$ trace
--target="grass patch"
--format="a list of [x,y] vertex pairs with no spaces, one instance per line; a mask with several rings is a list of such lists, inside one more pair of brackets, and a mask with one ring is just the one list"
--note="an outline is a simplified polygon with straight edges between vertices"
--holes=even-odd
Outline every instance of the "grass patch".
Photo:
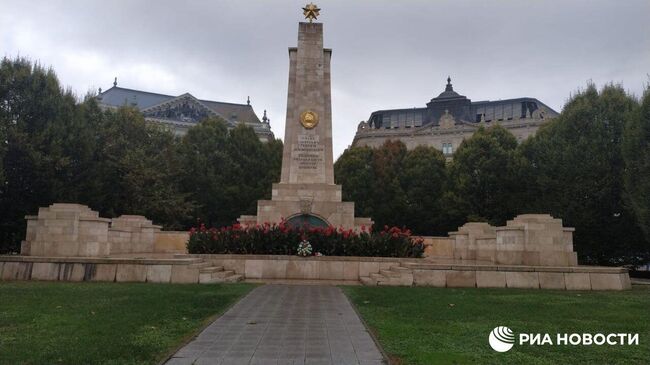
[[[471,289],[349,286],[343,289],[376,335],[385,351],[399,364],[580,364],[648,364],[650,357],[650,289],[646,287],[622,292],[590,292],[500,289]],[[488,344],[488,334],[495,326],[507,326],[516,333],[549,333],[555,342],[555,333],[639,333],[639,346],[539,346],[516,345],[507,353],[496,353]]]
[[135,283],[81,283],[5,282],[0,284],[0,364],[154,364],[161,360],[215,315],[220,313],[254,287],[248,284],[206,285],[151,284]]

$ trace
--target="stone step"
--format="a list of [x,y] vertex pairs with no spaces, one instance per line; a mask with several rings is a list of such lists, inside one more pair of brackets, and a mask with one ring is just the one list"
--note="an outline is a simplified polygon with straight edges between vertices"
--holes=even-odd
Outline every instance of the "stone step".
[[199,283],[202,284],[208,284],[219,283],[223,282],[223,279],[219,278],[213,278],[201,279],[201,277],[200,276]]
[[402,282],[399,278],[387,278],[389,279],[378,281],[377,284],[379,286],[408,286]]
[[[218,270],[212,270],[209,272],[199,272],[199,283],[208,283],[223,282],[225,278],[235,275],[235,272],[231,270],[223,270],[223,267],[216,267],[213,269],[220,269]],[[209,268],[212,269],[214,268]]]
[[212,273],[199,273],[199,283],[207,283],[214,282],[213,280]]
[[400,277],[401,275],[401,273],[395,271],[384,269],[380,269],[380,271],[379,273],[384,276],[389,278],[394,277]]
[[224,270],[223,266],[207,266],[209,267],[204,267],[199,270],[200,273],[211,273],[220,272]]
[[236,273],[232,270],[224,270],[220,271],[217,271],[212,273],[212,277],[214,278],[218,278],[223,279],[229,276],[231,276],[235,274]]
[[401,281],[400,280],[400,276],[396,277],[386,276],[382,274],[372,273],[370,275],[370,279],[374,281],[376,283],[373,285],[388,285],[388,283],[397,282]]
[[414,267],[425,266],[432,265],[434,264],[420,263],[403,263],[402,266],[403,267],[410,269],[411,269]]
[[361,283],[366,286],[375,286],[377,285],[377,281],[367,276],[365,276],[359,278]]
[[208,262],[202,261],[204,262],[193,263],[189,265],[189,267],[194,268],[200,268],[198,269],[209,267],[214,265]]
[[409,273],[413,270],[407,267],[401,266],[391,266],[390,269],[391,271],[398,272],[405,272]]
[[200,275],[199,281],[201,284],[224,283],[229,283],[242,281],[244,279],[243,275],[236,274],[232,271],[223,271],[229,274],[225,275],[227,276],[217,275],[218,276],[203,277],[203,279]]
[[413,273],[402,272],[399,276],[393,277],[387,277],[386,279],[378,281],[378,285],[399,286],[413,286]]
[[[201,263],[205,261],[203,258],[199,258],[193,257],[183,256],[173,255],[173,257],[171,257],[171,259],[175,260],[182,260],[189,263],[190,264],[194,264]],[[170,259],[169,257],[164,257],[162,258],[169,259]]]
[[226,277],[223,279],[223,282],[239,282],[244,280],[244,279],[243,275],[238,274],[234,274]]

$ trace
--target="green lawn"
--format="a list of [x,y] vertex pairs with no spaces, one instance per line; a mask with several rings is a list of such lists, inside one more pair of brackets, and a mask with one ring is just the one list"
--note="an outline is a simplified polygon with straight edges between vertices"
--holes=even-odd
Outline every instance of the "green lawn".
[[[620,364],[650,364],[650,288],[635,288],[631,291],[619,292],[587,292],[503,289],[461,289],[393,287],[359,287],[343,288],[366,322],[376,335],[386,352],[399,364]],[[495,326],[507,326],[516,333],[549,333],[555,338],[555,333],[639,333],[639,346],[515,346],[507,353],[496,353],[488,344],[488,334]]]
[[253,288],[250,284],[205,285],[77,283],[16,282],[0,284],[0,364],[156,364],[208,322]]

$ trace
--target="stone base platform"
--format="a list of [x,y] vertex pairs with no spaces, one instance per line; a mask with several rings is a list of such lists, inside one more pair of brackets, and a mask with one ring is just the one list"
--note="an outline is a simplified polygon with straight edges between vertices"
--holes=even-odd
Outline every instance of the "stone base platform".
[[386,285],[409,286],[503,288],[575,290],[625,290],[631,287],[627,269],[614,267],[497,265],[471,261],[453,260],[433,261],[422,259],[369,257],[306,257],[271,255],[178,255],[154,258],[128,257],[94,258],[72,257],[0,256],[0,280],[91,281],[118,282],[201,283],[233,282],[243,280],[254,282],[293,284],[364,285]]
[[[630,280],[627,269],[615,267],[573,266],[563,267],[507,265],[453,264],[409,263],[397,268],[391,268],[390,273],[397,273],[375,281],[375,285],[395,285],[396,280],[398,285],[405,281],[415,286],[454,287],[503,288],[540,289],[573,290],[626,290],[631,288]],[[407,281],[412,277],[412,283]]]
[[367,285],[430,286],[437,287],[475,287],[577,290],[623,290],[630,289],[630,281],[627,269],[615,267],[569,266],[550,267],[546,266],[496,265],[480,261],[444,259],[434,261],[422,259],[370,257],[303,257],[276,255],[176,255],[176,257],[187,257],[202,258],[216,266],[221,266],[243,276],[248,281],[273,283],[278,282],[288,283],[304,280],[324,283],[329,282],[353,283],[358,282]]
[[252,226],[266,222],[277,223],[285,219],[289,219],[298,215],[311,215],[318,218],[331,226],[360,231],[362,226],[371,227],[373,222],[370,218],[354,217],[354,203],[342,201],[341,185],[323,184],[277,183],[272,186],[272,200],[258,200],[257,215],[243,215],[238,219],[239,223],[245,226]]
[[244,281],[248,283],[261,284],[286,285],[316,286],[358,286],[363,284],[360,281],[356,280],[312,280],[290,279],[245,279]]
[[241,281],[243,277],[229,270],[211,264],[200,258],[140,258],[126,257],[122,258],[66,257],[10,256],[0,256],[0,280],[5,281],[35,280],[50,281],[62,281],[79,282],[83,281],[98,282],[141,282],[164,283],[208,283]]

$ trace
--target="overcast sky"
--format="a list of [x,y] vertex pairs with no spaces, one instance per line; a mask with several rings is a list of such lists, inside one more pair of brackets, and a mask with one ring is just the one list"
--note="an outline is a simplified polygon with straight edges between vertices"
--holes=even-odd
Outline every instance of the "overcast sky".
[[[527,96],[536,97],[559,112],[570,94],[591,80],[600,86],[613,80],[639,96],[650,72],[650,0],[467,1],[318,1],[325,33],[325,46],[333,49],[332,66],[332,99],[335,157],[351,143],[359,121],[366,120],[373,110],[422,106],[444,90],[447,75],[451,76],[455,90],[473,100],[495,100]],[[272,128],[277,137],[283,138],[289,64],[287,47],[296,46],[298,25],[305,1],[184,1],[0,0],[0,43],[5,56],[26,56],[55,69],[62,83],[81,95],[98,88],[108,89],[117,75],[119,86],[173,95],[189,92],[200,99],[244,103],[249,94],[256,113],[261,117],[264,109],[268,110]]]

